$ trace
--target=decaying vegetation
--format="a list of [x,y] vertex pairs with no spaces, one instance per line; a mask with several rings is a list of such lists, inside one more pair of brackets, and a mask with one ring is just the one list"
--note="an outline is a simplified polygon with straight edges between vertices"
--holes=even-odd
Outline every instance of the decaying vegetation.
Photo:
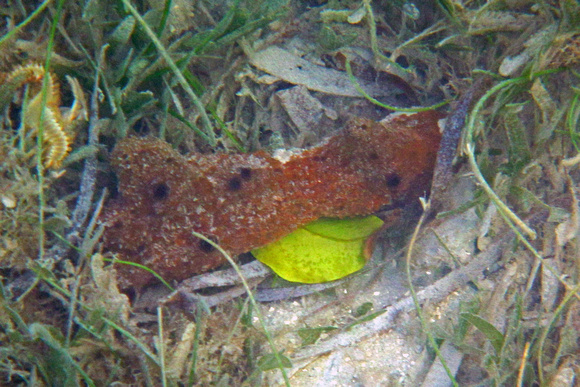
[[[578,189],[580,154],[580,8],[578,0],[462,2],[458,0],[410,1],[331,0],[327,1],[250,0],[214,1],[46,0],[42,2],[9,1],[0,6],[0,210],[0,385],[158,385],[325,384],[426,385],[451,379],[455,385],[524,385],[573,386],[579,370],[580,269]],[[425,219],[406,256],[396,253],[408,244],[416,218],[410,210],[382,240],[381,247],[367,270],[335,285],[287,288],[278,281],[256,290],[257,306],[235,287],[219,292],[214,288],[235,282],[225,275],[192,279],[167,298],[175,283],[121,292],[117,285],[115,256],[102,248],[101,209],[116,192],[108,157],[115,144],[128,135],[161,137],[181,152],[241,152],[311,146],[335,131],[352,115],[381,120],[389,111],[436,105],[442,112],[450,113],[474,83],[473,101],[469,106],[452,178],[434,200],[438,215]],[[58,115],[66,116],[67,143],[56,150],[58,133],[45,118]],[[14,82],[22,66],[33,66],[38,77]],[[264,271],[251,278],[246,269],[250,286],[263,280]],[[380,353],[374,353],[373,342],[381,343]]]

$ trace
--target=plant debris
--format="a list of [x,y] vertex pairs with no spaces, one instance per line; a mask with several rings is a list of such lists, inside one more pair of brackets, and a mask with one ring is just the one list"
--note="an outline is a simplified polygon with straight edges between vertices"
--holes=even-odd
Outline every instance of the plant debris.
[[[143,2],[99,0],[59,1],[8,2],[0,6],[0,225],[0,376],[3,385],[274,385],[434,385],[576,385],[579,372],[578,185],[580,178],[580,7],[576,0],[497,2],[343,0],[339,1],[236,0]],[[337,138],[354,116],[375,125],[397,110],[435,106],[447,119],[449,145],[443,145],[430,201],[419,233],[411,233],[430,181],[425,177],[401,209],[379,213],[389,226],[377,239],[375,254],[365,268],[346,279],[323,285],[294,286],[273,275],[246,255],[238,258],[260,303],[252,304],[232,272],[211,272],[177,283],[195,271],[177,268],[164,284],[132,288],[118,278],[128,272],[145,272],[151,268],[132,266],[101,237],[105,231],[101,211],[126,201],[127,170],[117,175],[113,167],[124,144],[156,143],[181,164],[188,169],[187,158],[245,160],[270,154],[281,147],[289,155],[324,148],[325,138]],[[235,236],[246,226],[236,220],[218,222]],[[145,221],[136,231],[158,241],[159,236]],[[393,157],[411,169],[419,155],[397,155]],[[151,170],[147,157],[136,157],[130,168]],[[393,155],[392,143],[377,144],[379,155]],[[240,246],[226,246],[235,254],[265,241]],[[236,165],[227,165],[222,183],[227,184]],[[368,190],[356,203],[370,202],[376,191]],[[155,206],[146,208],[140,218],[155,217]],[[164,161],[156,176],[171,177]],[[335,171],[320,175],[340,185]],[[264,193],[253,204],[275,200]],[[435,152],[434,137],[422,144]],[[381,207],[373,202],[365,214]],[[411,237],[413,249],[403,257]],[[143,181],[152,188],[161,181]]]

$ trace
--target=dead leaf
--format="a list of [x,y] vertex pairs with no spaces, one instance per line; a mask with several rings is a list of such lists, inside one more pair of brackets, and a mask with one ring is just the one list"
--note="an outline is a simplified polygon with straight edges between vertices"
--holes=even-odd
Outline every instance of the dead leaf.
[[[250,54],[250,61],[256,68],[290,83],[304,86],[311,90],[317,91],[329,94],[350,97],[361,97],[361,95],[354,86],[346,73],[314,64],[281,48],[272,45],[264,50]],[[372,83],[359,79],[358,81],[361,87],[370,95],[374,97],[394,95],[400,93],[400,90],[394,88],[390,89],[386,89]]]
[[175,347],[168,353],[168,357],[166,365],[167,371],[167,375],[178,380],[184,375],[185,367],[188,357],[192,350],[195,337],[196,324],[190,322],[185,327],[183,334]]
[[117,280],[116,271],[111,267],[104,268],[104,260],[102,255],[96,252],[91,259],[91,271],[96,287],[97,294],[95,298],[102,306],[105,310],[117,312],[122,321],[128,321],[131,308],[128,297],[119,291],[117,284]]

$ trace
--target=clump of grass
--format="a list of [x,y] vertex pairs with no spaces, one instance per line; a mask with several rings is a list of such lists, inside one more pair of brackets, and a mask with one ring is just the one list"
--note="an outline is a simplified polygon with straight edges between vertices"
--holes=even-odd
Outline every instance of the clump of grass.
[[[29,3],[5,12],[16,27],[0,36],[0,68],[7,72],[26,57],[48,66],[60,77],[74,75],[86,90],[94,90],[94,113],[88,133],[79,133],[64,176],[44,172],[39,152],[33,166],[17,132],[19,99],[0,102],[4,109],[0,130],[1,273],[0,294],[0,376],[9,383],[65,385],[126,383],[141,385],[260,383],[261,372],[290,365],[279,349],[260,350],[267,328],[256,329],[250,322],[259,309],[255,304],[223,305],[212,311],[197,310],[194,319],[183,311],[157,309],[156,316],[132,308],[131,299],[117,288],[113,265],[105,266],[107,258],[95,252],[102,231],[97,222],[104,187],[95,182],[96,171],[107,176],[105,149],[130,133],[159,135],[183,151],[246,150],[255,148],[259,134],[259,120],[243,122],[245,117],[260,113],[273,88],[264,87],[257,98],[243,78],[243,52],[235,42],[253,41],[284,17],[285,1],[198,2],[197,9],[187,2],[166,1],[157,9],[127,1],[92,0],[85,2],[44,1],[35,10]],[[391,2],[384,13],[379,5],[366,0],[328,4],[315,38],[326,54],[353,43],[353,32],[363,31],[377,70],[388,70],[422,92],[437,94],[437,100],[454,98],[476,76],[489,80],[472,110],[462,148],[480,188],[475,200],[465,205],[490,218],[490,226],[477,242],[481,249],[509,229],[518,235],[518,245],[505,253],[503,265],[514,269],[489,276],[495,287],[478,284],[479,294],[448,327],[423,323],[435,353],[444,340],[452,342],[467,356],[458,376],[447,370],[457,384],[478,383],[513,385],[547,384],[577,363],[578,276],[577,243],[578,204],[575,186],[579,136],[578,67],[580,12],[574,0],[562,1],[557,5],[529,5],[529,14],[505,4],[465,5],[440,0],[430,8],[413,9],[411,2]],[[74,217],[76,192],[84,170],[94,168],[84,217]],[[251,97],[253,110],[234,101],[238,86]],[[417,12],[430,15],[430,24],[421,27]],[[480,380],[466,381],[469,370],[480,370]],[[73,94],[64,86],[63,99],[68,102]],[[49,29],[50,40],[39,39]],[[182,7],[184,17],[171,6]],[[332,335],[334,326],[322,330]]]
[[[481,196],[473,202],[481,215],[495,214],[491,227],[478,240],[482,249],[492,239],[505,232],[506,226],[517,236],[518,246],[504,256],[504,264],[510,269],[494,278],[497,284],[494,289],[479,289],[477,308],[461,314],[452,328],[457,336],[451,337],[424,322],[432,347],[438,348],[440,339],[451,340],[470,357],[462,368],[481,369],[479,380],[457,379],[451,372],[449,376],[456,384],[477,383],[500,385],[517,385],[544,384],[573,367],[570,362],[578,348],[568,340],[577,340],[577,332],[570,320],[577,312],[578,293],[577,260],[574,256],[576,247],[578,202],[574,186],[574,172],[557,167],[560,158],[569,157],[578,127],[577,119],[568,122],[565,118],[574,115],[578,78],[574,69],[561,65],[575,62],[569,55],[565,60],[555,53],[570,52],[569,33],[577,34],[579,27],[566,22],[577,17],[579,10],[572,10],[563,4],[560,10],[562,19],[551,26],[546,18],[540,33],[526,35],[525,52],[521,46],[511,47],[511,57],[500,55],[494,58],[496,67],[506,71],[508,62],[520,57],[521,64],[506,78],[490,72],[482,72],[492,83],[475,104],[466,125],[462,147],[478,185],[489,201],[481,202]],[[487,12],[481,9],[478,14],[493,31],[499,27]],[[563,196],[568,196],[567,206],[561,207]],[[461,21],[462,9],[452,17]],[[563,230],[572,232],[562,240]],[[560,83],[569,86],[559,88],[553,86]],[[543,362],[550,358],[548,368]]]
[[[23,162],[26,155],[10,125],[12,121],[5,119],[1,130],[2,184],[2,260],[7,286],[1,286],[1,316],[3,349],[0,358],[0,372],[4,380],[16,383],[37,381],[51,385],[84,384],[91,385],[122,381],[136,385],[205,380],[209,381],[205,367],[216,366],[212,361],[199,363],[196,369],[186,370],[187,359],[196,358],[200,343],[182,346],[180,364],[172,351],[181,344],[173,337],[182,329],[184,313],[159,314],[157,323],[139,328],[131,312],[130,300],[117,289],[113,267],[103,268],[104,257],[92,254],[102,230],[96,222],[102,203],[92,202],[93,192],[88,192],[89,201],[81,204],[94,214],[87,224],[84,217],[77,219],[67,211],[74,205],[74,186],[79,183],[80,161],[94,159],[85,165],[96,167],[95,142],[85,149],[80,146],[88,138],[80,133],[75,147],[77,151],[66,176],[47,174],[39,162],[35,167]],[[213,86],[190,71],[200,59],[232,50],[236,40],[252,33],[282,16],[281,7],[267,3],[235,1],[233,5],[221,4],[221,12],[201,14],[196,27],[190,22],[175,30],[178,14],[170,14],[170,0],[160,9],[150,9],[143,19],[129,1],[122,6],[102,0],[87,2],[57,2],[53,19],[47,18],[47,26],[52,26],[47,50],[27,38],[41,31],[45,9],[51,2],[45,2],[15,29],[0,40],[6,49],[1,66],[8,71],[17,64],[19,46],[29,51],[32,59],[44,62],[59,75],[72,74],[79,78],[86,89],[96,83],[99,88],[93,108],[98,107],[98,116],[93,116],[89,130],[92,139],[108,141],[122,138],[136,126],[173,141],[178,146],[186,137],[205,149],[224,143],[240,145],[239,140],[229,132],[207,95]],[[237,354],[231,361],[232,367],[217,368],[218,373],[240,381],[252,371],[245,372]],[[189,93],[183,97],[172,91],[176,78]],[[204,327],[201,319],[193,330],[197,338],[203,335]],[[197,116],[185,116],[188,102],[193,103]],[[2,101],[6,112],[16,111],[10,100]],[[187,127],[173,120],[172,115],[189,123]],[[170,112],[170,103],[183,110]],[[207,351],[208,359],[217,358],[215,353]],[[39,145],[42,145],[42,128],[39,128]],[[229,325],[223,322],[223,332],[229,331]],[[68,98],[70,91],[64,88],[64,99]],[[151,337],[156,337],[157,344],[153,345]],[[64,34],[56,33],[57,25]],[[75,237],[67,233],[74,229]]]

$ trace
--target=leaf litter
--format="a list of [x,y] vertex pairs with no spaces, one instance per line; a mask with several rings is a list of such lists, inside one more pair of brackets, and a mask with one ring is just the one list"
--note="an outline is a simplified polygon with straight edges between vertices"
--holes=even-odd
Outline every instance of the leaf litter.
[[[528,244],[510,230],[478,182],[473,185],[472,171],[459,154],[439,214],[448,214],[428,222],[415,245],[410,277],[425,319],[419,321],[404,272],[400,250],[405,247],[416,216],[412,210],[380,242],[370,267],[333,287],[295,287],[278,279],[262,282],[256,293],[266,299],[260,305],[294,385],[331,384],[349,385],[386,383],[411,385],[448,381],[450,374],[459,385],[526,385],[531,384],[574,385],[578,371],[578,179],[577,116],[580,12],[577,2],[479,4],[348,1],[315,2],[310,6],[282,2],[176,2],[144,6],[139,11],[180,66],[211,120],[205,121],[195,102],[180,89],[134,15],[106,0],[65,3],[50,63],[62,85],[63,106],[71,106],[73,92],[63,80],[72,74],[88,96],[94,90],[99,116],[90,124],[100,130],[93,152],[79,152],[87,142],[87,128],[78,128],[72,148],[81,156],[67,164],[63,175],[48,172],[39,184],[34,145],[18,130],[27,91],[21,90],[2,103],[0,138],[0,229],[2,353],[0,357],[0,374],[11,385],[35,381],[41,385],[70,383],[189,384],[273,384],[282,380],[251,309],[236,290],[223,297],[217,286],[236,283],[232,278],[213,280],[220,272],[193,280],[201,283],[183,291],[198,298],[195,311],[167,303],[160,319],[156,307],[171,291],[163,287],[120,293],[116,283],[114,257],[98,248],[98,224],[82,224],[76,239],[69,237],[81,175],[89,165],[95,168],[97,199],[105,188],[114,196],[115,178],[108,167],[107,152],[126,134],[162,136],[183,153],[266,149],[311,145],[340,128],[348,116],[359,115],[380,121],[388,112],[361,97],[345,75],[345,60],[349,60],[360,86],[382,102],[402,107],[424,106],[463,95],[475,78],[485,78],[474,102],[503,79],[516,80],[483,102],[475,121],[480,134],[472,140],[481,174],[505,204],[540,235]],[[29,4],[3,6],[0,67],[5,75],[21,64],[45,62],[48,44],[44,37],[58,5]],[[63,255],[50,255],[61,242],[74,245]],[[370,302],[373,311],[358,317],[351,312]],[[98,199],[92,200],[85,210],[98,215]],[[215,135],[216,147],[208,145],[207,129]],[[427,336],[432,335],[441,346],[433,349]],[[266,274],[258,268],[255,284]],[[101,79],[94,89],[97,65]],[[94,164],[81,162],[93,154]],[[40,212],[46,217],[40,228]]]

